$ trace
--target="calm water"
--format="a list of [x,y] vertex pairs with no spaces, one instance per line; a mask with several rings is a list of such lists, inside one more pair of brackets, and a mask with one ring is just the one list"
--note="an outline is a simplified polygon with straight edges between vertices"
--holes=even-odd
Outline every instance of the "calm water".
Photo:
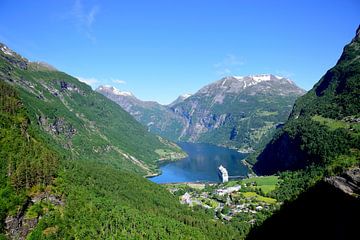
[[162,174],[158,176],[149,179],[156,183],[192,182],[197,181],[204,181],[217,182],[221,181],[219,177],[217,169],[221,163],[228,171],[230,176],[238,176],[240,175],[245,176],[247,173],[247,167],[240,161],[245,158],[247,154],[243,154],[236,151],[225,148],[207,144],[189,143],[177,143],[188,155],[188,157],[174,162],[167,163],[160,167]]

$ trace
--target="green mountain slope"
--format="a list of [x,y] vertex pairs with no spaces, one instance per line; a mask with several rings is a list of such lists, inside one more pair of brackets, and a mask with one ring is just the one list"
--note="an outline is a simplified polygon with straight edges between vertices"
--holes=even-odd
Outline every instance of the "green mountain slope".
[[241,237],[232,226],[213,220],[213,213],[202,210],[192,210],[180,204],[178,200],[163,187],[153,183],[141,176],[155,169],[155,161],[161,157],[157,152],[171,154],[180,152],[176,146],[149,133],[127,113],[115,104],[99,94],[92,92],[90,88],[72,77],[41,64],[30,63],[18,55],[2,45],[0,53],[0,143],[0,204],[0,239],[90,239],[232,239]]
[[[167,156],[160,155],[156,152],[163,152],[174,153],[181,153],[180,149],[164,140],[151,134],[139,124],[125,111],[101,95],[91,90],[89,86],[66,74],[40,65],[36,63],[30,63],[14,53],[10,55],[0,51],[1,78],[17,87],[24,102],[29,111],[31,120],[36,123],[55,140],[57,144],[66,149],[76,158],[89,159],[106,159],[114,165],[144,174],[151,174],[156,172],[156,161]],[[16,67],[16,61],[21,63],[23,67]]]
[[[360,30],[358,30],[355,38],[344,49],[343,53],[335,66],[327,72],[315,86],[306,94],[298,99],[288,120],[285,125],[275,136],[258,157],[258,160],[254,167],[255,171],[260,174],[272,174],[279,171],[301,169],[314,164],[325,166],[333,165],[334,171],[341,171],[342,167],[358,162],[360,139]],[[357,156],[354,160],[350,160],[353,156]]]
[[317,239],[353,239],[358,235],[357,226],[357,220],[360,213],[359,203],[360,183],[360,109],[359,105],[360,89],[360,25],[354,39],[344,49],[343,53],[335,66],[327,72],[315,86],[305,95],[297,100],[289,119],[282,128],[260,154],[254,168],[258,174],[271,174],[281,171],[279,178],[279,186],[270,195],[285,204],[279,210],[261,225],[251,231],[246,239],[263,239],[267,238],[288,239],[302,239],[306,238]]
[[29,189],[35,185],[49,185],[56,174],[59,162],[59,158],[56,153],[45,143],[45,139],[41,138],[37,132],[31,124],[26,111],[14,88],[0,80],[0,160],[0,239],[5,226],[5,219],[10,212],[16,211],[18,205],[22,204],[26,199],[26,189]]

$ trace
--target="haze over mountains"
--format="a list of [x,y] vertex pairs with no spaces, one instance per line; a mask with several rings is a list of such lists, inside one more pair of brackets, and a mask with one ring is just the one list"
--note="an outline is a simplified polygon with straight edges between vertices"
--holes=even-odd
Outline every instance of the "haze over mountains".
[[295,99],[306,92],[297,86],[294,82],[286,78],[268,74],[241,77],[237,76],[231,76],[223,78],[202,88],[193,95],[187,94],[179,97],[172,103],[166,106],[154,102],[142,101],[131,94],[120,91],[110,86],[100,86],[95,90],[117,103],[132,115],[152,132],[176,141],[204,142],[236,148],[245,152],[255,151],[262,142],[266,141],[278,124],[284,122],[287,118]]

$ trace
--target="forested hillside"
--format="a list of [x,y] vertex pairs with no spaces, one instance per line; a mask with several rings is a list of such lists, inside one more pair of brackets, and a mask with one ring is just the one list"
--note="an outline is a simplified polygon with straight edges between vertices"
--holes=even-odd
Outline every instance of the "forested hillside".
[[152,174],[157,172],[156,162],[160,159],[166,157],[181,157],[181,150],[175,145],[150,133],[131,116],[117,105],[101,95],[91,90],[89,86],[62,72],[43,64],[30,62],[9,49],[4,44],[0,48],[9,50],[0,51],[0,78],[15,86],[18,90],[21,98],[28,109],[31,121],[39,126],[57,145],[66,150],[76,158],[105,160],[118,167],[143,174]]
[[255,171],[260,174],[272,174],[280,171],[302,169],[313,164],[319,165],[327,168],[329,172],[339,173],[342,169],[359,162],[360,130],[360,107],[359,103],[360,95],[360,31],[358,30],[355,38],[344,49],[343,53],[335,66],[327,72],[315,86],[306,94],[298,99],[288,120],[283,128],[279,130],[271,142],[267,145],[262,153],[258,156],[258,160],[254,167]]
[[83,238],[104,239],[113,237],[120,239],[228,239],[241,237],[234,227],[213,220],[213,214],[202,210],[193,211],[184,206],[164,188],[145,179],[142,175],[154,172],[156,160],[165,157],[178,157],[182,154],[177,146],[148,132],[127,113],[115,104],[75,79],[48,66],[28,61],[2,45],[0,53],[0,105],[1,126],[0,130],[1,154],[0,224],[1,238],[20,239],[74,239]]
[[57,174],[60,157],[58,153],[53,150],[46,144],[46,140],[40,135],[31,123],[27,112],[15,89],[1,80],[0,83],[0,156],[0,239],[5,228],[5,218],[9,215],[17,214],[18,207],[27,202],[28,193],[34,186],[38,185],[45,186],[52,183],[52,181]]

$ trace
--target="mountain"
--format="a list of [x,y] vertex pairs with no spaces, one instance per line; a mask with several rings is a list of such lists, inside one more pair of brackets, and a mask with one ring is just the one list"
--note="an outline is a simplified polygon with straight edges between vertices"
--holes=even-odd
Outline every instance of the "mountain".
[[76,239],[83,238],[106,239],[112,238],[121,239],[237,239],[239,235],[234,228],[213,220],[213,213],[202,210],[191,210],[179,203],[178,199],[161,186],[148,181],[142,176],[157,172],[157,161],[162,158],[180,157],[183,153],[176,145],[150,133],[129,114],[117,105],[78,80],[46,64],[30,62],[1,43],[0,48],[0,211],[0,239]]
[[353,40],[345,46],[342,54],[334,67],[327,71],[308,93],[298,99],[295,104],[289,119],[268,144],[258,157],[253,169],[259,174],[272,174],[280,172],[279,180],[279,186],[271,195],[284,203],[280,210],[266,220],[262,224],[251,231],[246,239],[263,239],[267,238],[286,239],[355,239],[358,235],[357,223],[360,212],[360,147],[360,107],[359,103],[360,93],[360,25]]
[[180,95],[178,98],[168,105],[170,107],[171,107],[177,104],[182,102],[186,99],[190,97],[192,94],[182,94],[184,95]]
[[[100,94],[92,91],[90,87],[74,78],[43,63],[30,62],[12,51],[4,45],[0,45],[0,53],[1,59],[0,72],[1,80],[9,83],[17,88],[23,101],[30,113],[31,119],[59,145],[78,158],[97,159],[107,158],[114,165],[127,167],[139,173],[150,174],[157,172],[156,161],[168,156],[159,153],[181,152],[178,148],[161,138],[149,133],[146,129],[135,121],[128,113]],[[138,149],[139,143],[143,148]]]
[[269,139],[276,126],[286,120],[290,112],[295,99],[306,92],[299,88],[289,79],[269,74],[240,77],[235,76],[227,77],[204,87],[194,94],[181,96],[168,106],[162,106],[153,102],[143,102],[131,96],[119,95],[114,88],[101,86],[96,90],[113,100],[125,109],[144,125],[149,127],[150,131],[176,141],[204,142],[236,148],[242,151],[252,151],[264,142]]
[[[349,161],[355,156],[359,157],[360,135],[360,94],[360,28],[359,28],[354,39],[346,46],[340,58],[334,67],[327,71],[325,75],[319,80],[309,92],[297,100],[288,120],[282,129],[277,132],[275,136],[258,157],[254,169],[258,174],[272,174],[280,171],[302,169],[312,164],[331,165],[338,164],[337,168],[341,169],[342,165],[350,164],[355,160]],[[359,158],[355,161],[359,162]]]
[[196,93],[182,102],[171,107],[172,111],[184,117],[187,121],[185,126],[179,139],[185,141],[206,142],[238,148],[243,151],[251,151],[256,148],[263,138],[267,136],[269,130],[274,129],[276,125],[286,120],[292,105],[296,98],[305,92],[299,88],[290,80],[272,75],[254,75],[256,76],[238,77],[226,77],[214,83],[205,86]]
[[159,134],[164,137],[169,139],[176,140],[175,136],[180,135],[182,129],[185,122],[183,118],[175,114],[166,106],[160,105],[159,103],[151,101],[143,101],[138,99],[130,93],[118,90],[114,87],[110,86],[100,86],[95,90],[102,94],[111,100],[118,104],[125,110],[131,114],[134,118],[145,126],[151,133]]

